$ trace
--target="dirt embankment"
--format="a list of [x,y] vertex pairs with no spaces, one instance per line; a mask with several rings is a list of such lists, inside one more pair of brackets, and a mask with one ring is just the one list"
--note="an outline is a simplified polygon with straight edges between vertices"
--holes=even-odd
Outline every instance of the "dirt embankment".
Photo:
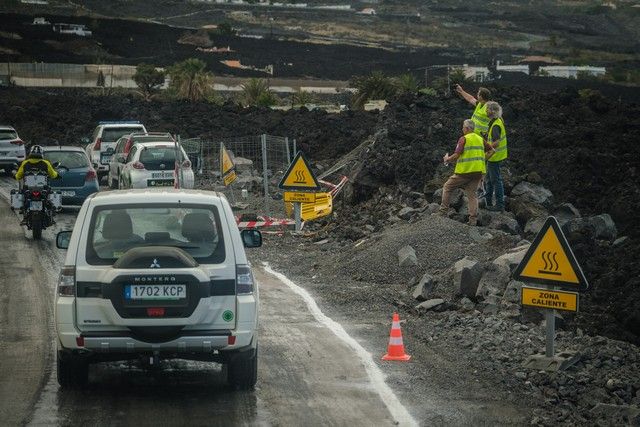
[[[362,203],[384,187],[433,192],[451,171],[440,165],[443,153],[452,151],[463,119],[470,115],[471,107],[459,99],[408,97],[398,100],[380,115],[374,113],[350,112],[334,115],[318,112],[299,111],[281,112],[264,109],[242,109],[230,104],[220,107],[202,103],[166,102],[145,103],[135,96],[95,96],[85,91],[54,91],[11,88],[0,90],[0,121],[14,125],[25,140],[38,143],[43,137],[53,137],[65,144],[77,144],[82,136],[89,135],[98,120],[139,119],[151,130],[175,132],[185,137],[202,137],[206,139],[267,133],[295,138],[311,159],[328,164],[355,147],[378,130],[386,129],[388,135],[370,151],[364,161],[364,169],[355,184]],[[509,141],[507,194],[518,178],[535,171],[541,178],[541,183],[554,193],[556,203],[571,202],[585,215],[609,213],[616,222],[619,236],[630,237],[624,244],[616,246],[576,234],[569,237],[592,287],[584,296],[577,322],[591,332],[639,342],[640,332],[640,262],[640,228],[637,224],[637,209],[640,204],[640,144],[640,109],[638,105],[570,89],[548,93],[513,87],[493,88],[497,99],[503,106]],[[348,215],[359,216],[369,205],[344,206],[337,209],[348,209]]]

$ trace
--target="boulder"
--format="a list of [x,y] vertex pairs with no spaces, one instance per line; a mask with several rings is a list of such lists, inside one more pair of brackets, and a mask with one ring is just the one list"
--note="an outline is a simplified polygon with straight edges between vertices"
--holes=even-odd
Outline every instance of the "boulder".
[[470,311],[474,310],[475,306],[474,302],[469,299],[470,298],[465,297],[463,298],[462,298],[460,302],[461,304],[461,310],[464,311]]
[[434,298],[436,299],[431,299],[423,302],[417,305],[415,308],[419,310],[421,309],[425,310],[429,310],[434,308],[444,303],[444,300],[440,298]]
[[502,300],[503,304],[509,304],[507,303],[517,304],[521,302],[521,290],[524,283],[516,280],[509,281],[505,290],[503,296]]
[[241,157],[236,157],[233,159],[236,170],[238,174],[251,173],[253,170],[253,161],[250,159],[245,158]]
[[578,209],[570,203],[564,203],[553,210],[553,216],[555,216],[561,226],[568,221],[577,218],[582,217]]
[[553,194],[547,189],[541,186],[524,181],[522,181],[512,189],[510,197],[512,198],[516,198],[535,203],[548,207],[552,205],[553,201]]
[[527,222],[524,228],[524,233],[527,235],[537,235],[542,228],[546,220],[546,218],[539,217],[537,218],[532,218],[528,221]]
[[433,276],[428,273],[424,274],[419,282],[415,288],[413,292],[413,298],[417,300],[422,301],[426,300],[435,287],[435,281]]
[[510,199],[509,206],[511,213],[512,211],[520,224],[525,224],[532,219],[537,218],[546,218],[548,214],[547,210],[540,204],[529,201],[522,198],[518,198],[514,199]]
[[417,257],[415,251],[411,246],[408,245],[403,247],[397,252],[398,258],[399,266],[403,267],[414,266],[418,265]]
[[468,257],[466,257],[454,263],[454,285],[458,290],[458,292],[464,296],[471,298],[475,298],[475,297],[479,282],[482,276],[483,270],[481,263]]
[[506,253],[495,259],[492,264],[494,264],[507,267],[512,273],[517,266],[522,260],[524,256],[529,248],[530,244],[523,244],[525,245],[518,246],[511,249]]
[[511,213],[507,212],[499,213],[501,212],[490,212],[490,216],[491,218],[487,226],[494,229],[498,230],[503,231],[510,234],[519,234],[519,230],[520,228],[518,222]]
[[511,273],[509,267],[502,265],[494,264],[490,264],[484,272],[479,282],[476,292],[476,301],[484,301],[497,298],[495,297],[502,297],[509,281]]
[[410,207],[404,206],[397,214],[398,217],[404,220],[409,220],[417,211],[417,210]]
[[600,214],[600,215],[589,217],[575,218],[566,222],[562,228],[564,232],[568,234],[577,233],[590,236],[595,239],[613,241],[617,238],[617,229],[614,222],[609,214]]

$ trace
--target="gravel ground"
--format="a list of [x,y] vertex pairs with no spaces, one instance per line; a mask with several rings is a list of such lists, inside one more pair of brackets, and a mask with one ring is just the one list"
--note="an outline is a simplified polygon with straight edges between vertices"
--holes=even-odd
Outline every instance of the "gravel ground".
[[[518,305],[502,303],[497,314],[483,314],[481,304],[464,305],[451,284],[450,265],[467,254],[481,261],[491,260],[518,244],[518,236],[508,236],[494,230],[481,229],[480,233],[491,233],[493,238],[477,242],[470,227],[448,219],[432,216],[425,216],[413,223],[404,221],[358,241],[325,237],[332,224],[308,232],[305,237],[289,235],[266,237],[264,247],[251,255],[255,262],[267,261],[310,289],[325,311],[338,320],[361,326],[352,331],[375,354],[385,349],[391,313],[398,310],[402,320],[405,344],[414,361],[406,368],[415,380],[408,384],[390,369],[388,380],[407,400],[419,405],[419,396],[431,387],[450,387],[452,400],[444,404],[455,405],[458,400],[476,399],[483,394],[489,399],[501,399],[521,409],[510,418],[515,425],[640,425],[640,354],[636,345],[599,336],[588,336],[581,330],[559,319],[556,343],[558,351],[574,350],[581,354],[580,361],[566,371],[555,374],[523,368],[525,358],[544,349],[545,326],[533,312],[522,313]],[[435,311],[418,310],[411,295],[415,278],[426,272],[436,275],[437,284],[432,297],[442,297],[446,301]],[[409,243],[415,248],[419,265],[415,267],[398,267],[397,249]],[[484,409],[478,408],[478,422],[492,418],[487,405]]]

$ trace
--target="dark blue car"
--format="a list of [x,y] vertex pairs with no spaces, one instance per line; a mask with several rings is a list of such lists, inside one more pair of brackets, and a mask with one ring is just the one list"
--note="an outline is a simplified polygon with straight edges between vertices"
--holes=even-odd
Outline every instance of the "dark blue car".
[[96,172],[90,164],[89,160],[84,150],[80,147],[68,146],[51,146],[47,147],[43,147],[45,159],[49,160],[54,165],[58,162],[57,169],[60,173],[60,179],[50,180],[49,184],[53,189],[62,192],[62,205],[81,205],[88,196],[99,191],[99,186]]

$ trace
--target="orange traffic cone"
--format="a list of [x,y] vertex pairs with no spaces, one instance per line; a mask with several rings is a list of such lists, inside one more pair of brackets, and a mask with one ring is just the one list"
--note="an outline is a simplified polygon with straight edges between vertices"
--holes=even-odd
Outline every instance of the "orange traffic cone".
[[399,316],[397,313],[393,313],[393,318],[387,354],[382,357],[382,360],[402,361],[406,361],[410,360],[411,356],[406,354],[405,353],[402,336],[400,325]]

